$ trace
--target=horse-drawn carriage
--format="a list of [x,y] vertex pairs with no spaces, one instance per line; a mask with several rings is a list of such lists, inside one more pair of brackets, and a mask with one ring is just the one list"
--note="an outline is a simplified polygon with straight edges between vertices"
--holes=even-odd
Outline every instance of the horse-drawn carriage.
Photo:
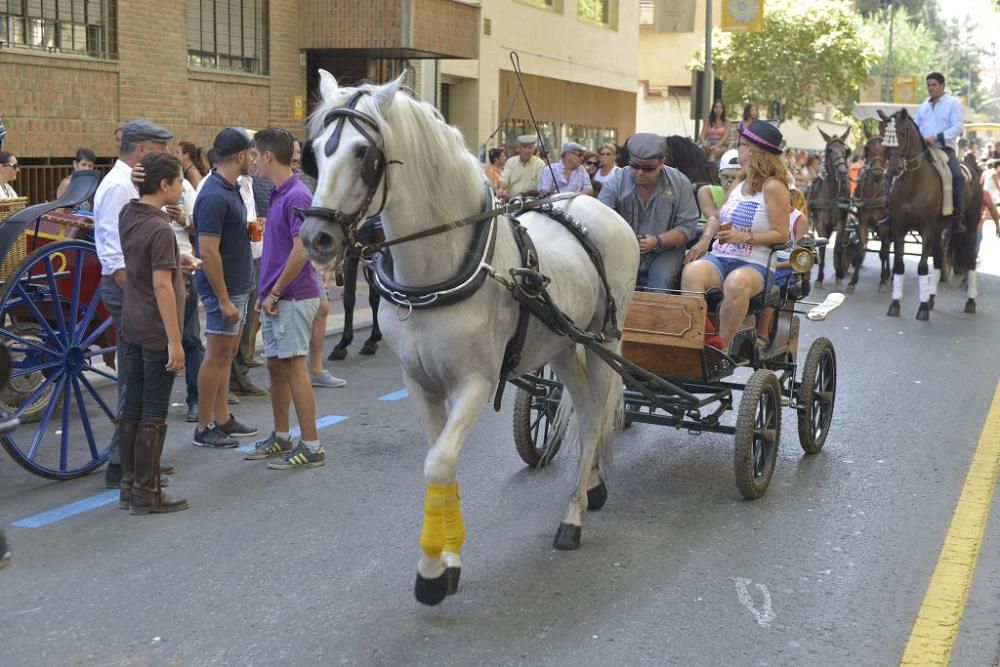
[[[780,439],[782,406],[796,410],[800,445],[807,454],[817,454],[824,445],[831,422],[836,396],[836,354],[828,338],[815,339],[802,363],[799,359],[799,302],[810,293],[810,272],[826,240],[807,237],[789,258],[795,273],[786,281],[769,281],[763,292],[751,300],[749,313],[731,348],[733,356],[719,349],[712,337],[721,293],[705,295],[654,290],[636,292],[625,322],[622,355],[628,363],[620,371],[625,382],[624,424],[646,423],[685,429],[691,433],[716,432],[735,436],[734,464],[737,487],[746,498],[759,498],[765,492],[772,475]],[[558,451],[564,435],[557,426],[556,413],[564,387],[554,375],[538,372],[520,377],[527,387],[518,390],[514,412],[514,442],[520,457],[531,466],[546,465]],[[735,424],[723,422],[723,416],[734,408],[734,391],[742,391]],[[754,371],[744,383],[732,378],[741,366]],[[771,323],[765,332],[767,343],[758,343],[760,320]]]
[[106,461],[110,431],[106,426],[114,422],[117,408],[117,380],[114,368],[116,335],[110,314],[100,298],[101,267],[93,241],[93,226],[87,217],[69,211],[92,197],[101,179],[97,171],[76,171],[64,196],[55,201],[24,207],[25,199],[0,201],[0,341],[9,348],[11,359],[10,384],[0,392],[0,409],[29,426],[1,437],[0,443],[17,463],[34,474],[53,479],[68,479],[90,473]]

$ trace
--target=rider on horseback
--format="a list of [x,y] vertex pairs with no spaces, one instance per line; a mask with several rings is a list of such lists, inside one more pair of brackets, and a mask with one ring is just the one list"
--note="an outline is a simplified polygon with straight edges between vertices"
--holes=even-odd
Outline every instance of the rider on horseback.
[[955,225],[955,230],[960,233],[965,231],[963,218],[964,208],[964,180],[955,151],[956,141],[963,131],[964,112],[960,101],[955,97],[945,93],[945,78],[941,73],[933,72],[926,77],[926,82],[929,98],[921,104],[914,119],[927,146],[944,150],[948,157],[948,165],[952,175],[953,187],[954,214],[952,219]]

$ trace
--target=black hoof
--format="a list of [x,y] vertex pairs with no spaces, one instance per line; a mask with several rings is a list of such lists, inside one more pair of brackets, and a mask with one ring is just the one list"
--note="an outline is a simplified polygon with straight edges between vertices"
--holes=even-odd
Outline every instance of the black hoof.
[[581,527],[560,523],[557,533],[554,540],[554,548],[561,550],[575,550],[579,548],[581,543]]
[[976,314],[976,306],[975,299],[971,298],[967,300],[964,310],[965,313],[970,314]]
[[445,572],[446,586],[446,595],[453,595],[457,593],[461,572],[461,567],[448,567]]
[[332,361],[335,360],[342,360],[346,358],[347,354],[347,345],[338,345],[332,350],[327,359]]
[[587,509],[591,511],[600,510],[606,503],[608,496],[607,488],[602,478],[599,485],[587,491],[588,503]]
[[855,293],[856,285],[852,283],[846,287],[845,291],[847,294],[851,294]]
[[893,300],[887,312],[887,316],[892,317],[900,317],[900,302],[897,300]]
[[927,304],[928,309],[930,310],[934,310],[935,304],[935,297],[934,295],[930,295]]
[[415,585],[414,594],[417,601],[428,606],[434,606],[439,604],[444,600],[448,593],[447,570],[435,579],[427,579],[423,577],[418,573]]
[[925,321],[929,320],[929,314],[930,310],[926,303],[921,303],[919,307],[915,318],[919,321]]
[[359,354],[367,356],[370,356],[375,354],[378,348],[378,343],[371,341],[366,341],[360,351]]

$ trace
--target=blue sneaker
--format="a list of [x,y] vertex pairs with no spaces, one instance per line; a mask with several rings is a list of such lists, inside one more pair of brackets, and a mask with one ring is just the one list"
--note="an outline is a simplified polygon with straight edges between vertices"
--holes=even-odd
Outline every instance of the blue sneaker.
[[296,446],[281,459],[277,461],[273,461],[267,464],[267,468],[278,470],[287,470],[299,468],[304,468],[319,467],[325,465],[325,454],[322,446],[315,452],[310,451],[301,440]]

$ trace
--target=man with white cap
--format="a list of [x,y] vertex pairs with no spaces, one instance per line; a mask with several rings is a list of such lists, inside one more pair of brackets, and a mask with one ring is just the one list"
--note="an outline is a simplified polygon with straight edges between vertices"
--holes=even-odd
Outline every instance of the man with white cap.
[[659,289],[674,289],[678,287],[687,242],[695,236],[699,215],[692,182],[680,171],[665,165],[666,147],[664,138],[650,133],[639,133],[629,138],[626,143],[629,165],[614,174],[601,188],[599,199],[622,216],[633,228],[639,241],[640,261],[638,284]]
[[535,150],[536,140],[534,135],[525,134],[518,137],[518,159],[509,159],[505,164],[502,174],[500,188],[497,194],[502,197],[526,196],[536,194],[544,162],[534,154]]
[[550,164],[542,170],[538,189],[540,194],[547,195],[557,192],[577,192],[589,195],[594,194],[589,176],[583,166],[584,148],[578,143],[570,141],[564,144],[561,151],[561,162]]

